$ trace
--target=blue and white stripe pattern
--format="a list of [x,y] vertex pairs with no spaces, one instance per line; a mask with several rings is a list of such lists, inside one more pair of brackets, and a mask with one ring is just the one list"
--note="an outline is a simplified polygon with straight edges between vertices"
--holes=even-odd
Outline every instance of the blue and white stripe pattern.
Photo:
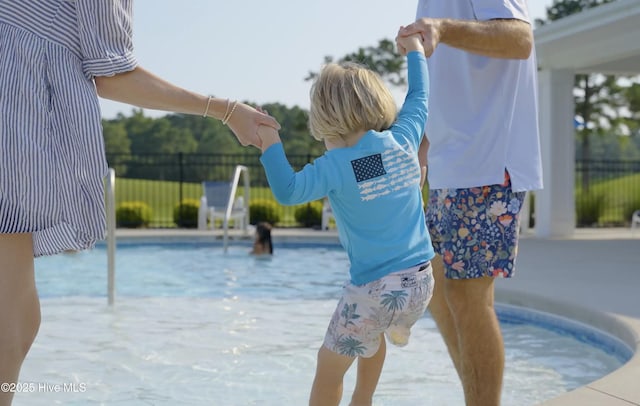
[[0,13],[0,233],[34,233],[34,256],[48,255],[67,250],[79,250],[92,247],[95,241],[104,237],[105,225],[103,180],[107,170],[102,133],[100,108],[93,80],[94,76],[108,76],[134,69],[137,63],[133,55],[131,24],[132,3],[128,0],[1,0]]

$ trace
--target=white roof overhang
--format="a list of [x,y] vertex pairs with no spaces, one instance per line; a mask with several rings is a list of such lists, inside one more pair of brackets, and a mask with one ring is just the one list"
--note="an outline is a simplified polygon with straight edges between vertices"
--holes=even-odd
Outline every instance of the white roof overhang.
[[617,0],[549,23],[534,30],[536,52],[539,68],[544,69],[572,70],[577,73],[599,73],[617,75],[634,75],[640,73],[640,0]]

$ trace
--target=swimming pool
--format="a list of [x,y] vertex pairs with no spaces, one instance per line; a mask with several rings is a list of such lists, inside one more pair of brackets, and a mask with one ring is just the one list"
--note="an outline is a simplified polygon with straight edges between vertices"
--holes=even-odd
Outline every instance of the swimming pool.
[[[305,405],[315,366],[315,357],[346,274],[347,258],[339,247],[280,243],[273,259],[258,259],[248,256],[249,245],[233,245],[225,255],[221,247],[204,242],[162,241],[120,243],[117,252],[117,299],[113,309],[106,305],[106,256],[104,246],[88,252],[37,259],[37,282],[43,305],[43,321],[39,336],[22,370],[21,381],[54,385],[77,384],[78,391],[23,393],[16,395],[16,404],[43,405],[57,404],[74,405],[112,404],[125,405]],[[503,405],[532,406],[596,379],[621,366],[632,352],[612,337],[552,316],[501,305],[499,311],[506,344],[506,360]],[[426,315],[414,328],[409,346],[401,349],[391,347],[375,400],[375,405],[454,405],[463,403],[462,392],[443,343],[432,319]],[[350,371],[345,382],[345,399],[354,383],[354,374]]]

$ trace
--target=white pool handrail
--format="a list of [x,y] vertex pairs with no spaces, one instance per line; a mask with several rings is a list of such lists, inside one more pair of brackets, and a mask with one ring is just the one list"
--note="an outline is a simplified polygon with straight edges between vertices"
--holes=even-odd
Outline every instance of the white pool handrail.
[[243,174],[243,185],[244,195],[243,202],[246,213],[246,221],[243,222],[243,230],[244,234],[248,234],[249,212],[249,195],[250,187],[248,167],[241,165],[237,165],[235,168],[230,194],[229,202],[227,205],[223,225],[223,249],[226,254],[228,247],[228,220],[231,216],[231,213],[233,209],[234,201],[240,179],[240,175]]
[[115,232],[116,226],[115,203],[115,171],[113,168],[109,168],[106,180],[106,203],[107,237],[107,247],[108,285],[108,304],[113,306],[115,298],[115,259],[116,241]]

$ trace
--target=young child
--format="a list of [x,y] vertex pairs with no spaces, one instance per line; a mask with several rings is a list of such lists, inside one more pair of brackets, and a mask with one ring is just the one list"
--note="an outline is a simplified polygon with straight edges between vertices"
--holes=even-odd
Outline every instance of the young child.
[[427,118],[428,73],[420,37],[397,38],[399,51],[407,55],[408,71],[408,94],[399,114],[392,96],[378,75],[363,67],[353,64],[329,64],[323,68],[311,90],[310,131],[315,138],[324,142],[328,152],[298,172],[294,172],[287,160],[277,131],[261,126],[258,131],[262,152],[261,160],[274,195],[281,204],[293,205],[328,197],[332,206],[340,239],[350,259],[350,279],[343,288],[342,297],[335,311],[318,354],[317,367],[310,398],[310,405],[338,405],[341,399],[344,374],[357,357],[359,363],[356,385],[350,405],[371,405],[386,353],[385,334],[391,343],[400,346],[407,344],[412,325],[422,317],[433,292],[433,280],[430,263],[434,253],[425,223],[421,190],[421,171],[417,154]]
[[252,250],[249,254],[256,255],[273,255],[273,249],[271,237],[271,233],[272,227],[270,223],[266,222],[259,222],[256,226],[255,237],[253,245]]

